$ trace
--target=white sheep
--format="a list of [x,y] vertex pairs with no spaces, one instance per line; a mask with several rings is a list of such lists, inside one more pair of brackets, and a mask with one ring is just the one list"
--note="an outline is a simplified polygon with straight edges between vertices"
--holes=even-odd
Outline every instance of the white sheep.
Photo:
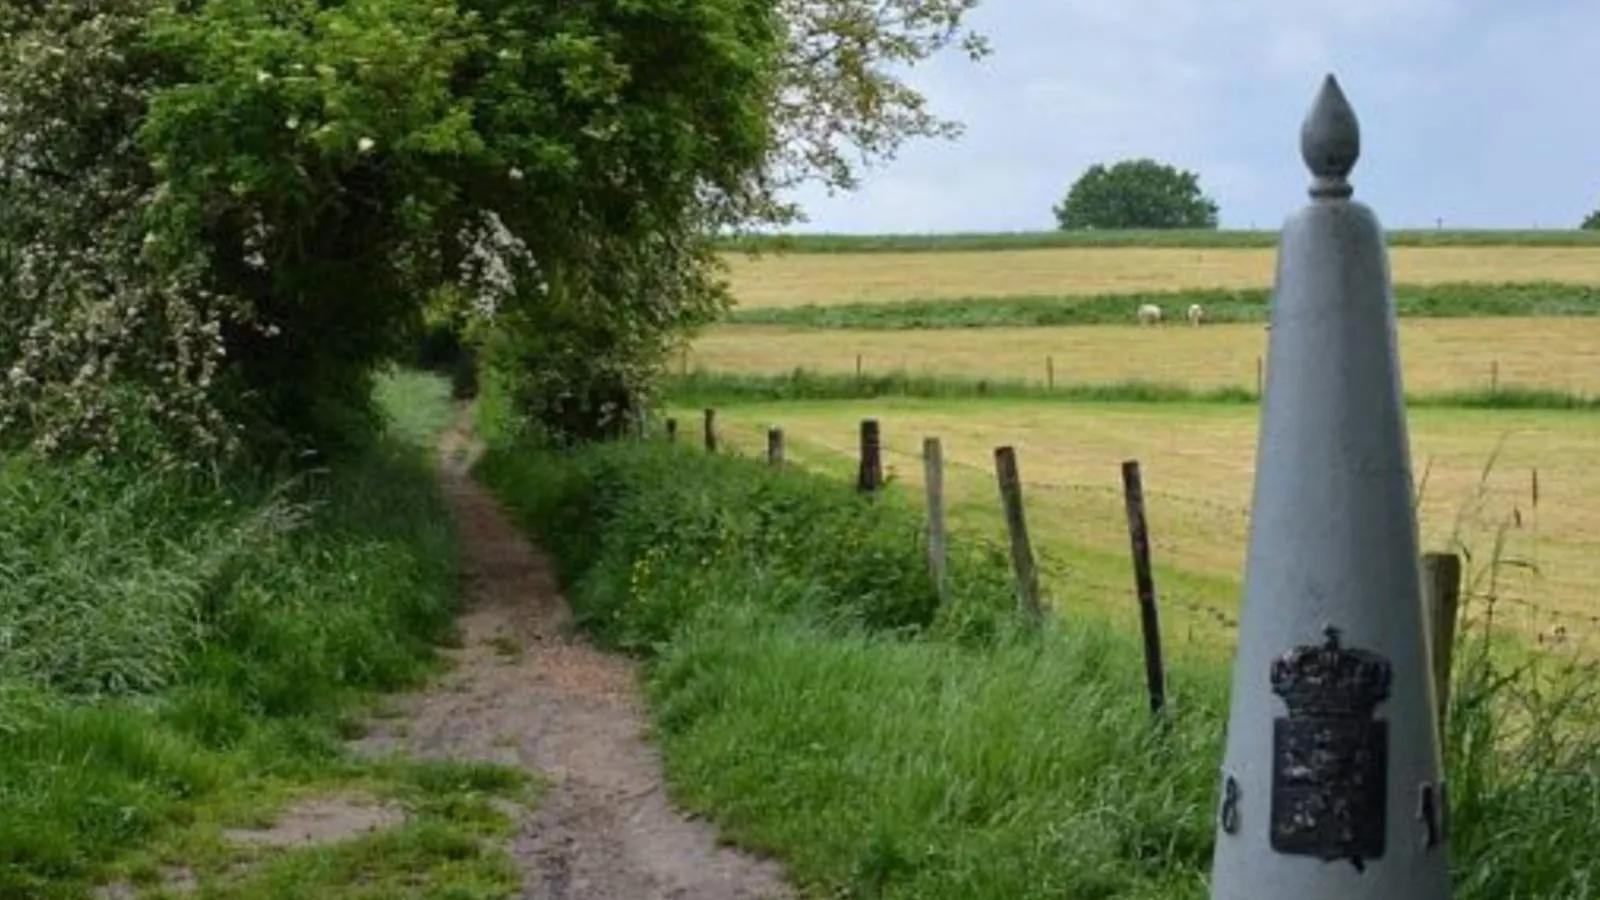
[[1162,310],[1158,305],[1146,303],[1140,306],[1137,311],[1137,317],[1140,324],[1143,325],[1160,324],[1162,317]]
[[1200,304],[1196,303],[1190,305],[1187,310],[1187,319],[1192,326],[1199,326],[1205,321],[1205,311]]

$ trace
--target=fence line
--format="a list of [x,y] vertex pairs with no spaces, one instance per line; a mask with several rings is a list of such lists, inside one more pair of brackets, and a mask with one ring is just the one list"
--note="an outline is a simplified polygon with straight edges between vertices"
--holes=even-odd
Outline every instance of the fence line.
[[[1045,351],[1035,365],[999,373],[906,368],[900,357],[882,357],[876,361],[891,363],[883,368],[873,368],[874,360],[862,351],[847,355],[849,361],[825,367],[800,366],[800,370],[821,378],[853,378],[857,383],[877,378],[905,378],[970,382],[979,384],[1023,386],[1049,393],[1136,382],[1160,386],[1188,388],[1198,393],[1241,391],[1257,400],[1263,395],[1266,373],[1265,355],[1257,353],[1251,365],[1240,365],[1237,380],[1218,380],[1195,384],[1173,380],[1150,379],[1148,369],[1130,369],[1126,374],[1095,380],[1070,380],[1070,367],[1060,363],[1055,352]],[[1572,377],[1541,380],[1538,376],[1509,379],[1503,377],[1500,359],[1491,357],[1481,375],[1460,382],[1419,391],[1425,395],[1486,392],[1491,395],[1521,392],[1564,394],[1585,401],[1596,397],[1596,391],[1574,386]],[[679,369],[678,378],[707,374],[767,376],[790,375],[795,369],[739,371],[707,368],[697,361],[692,371],[685,362]]]
[[[1578,645],[1592,634],[1600,634],[1600,614],[1548,607],[1518,594],[1517,583],[1503,583],[1493,588],[1476,587],[1483,570],[1494,562],[1479,564],[1470,558],[1462,562],[1463,593],[1471,602],[1463,602],[1460,617],[1467,620],[1475,616],[1514,621],[1544,646]],[[1036,572],[1054,584],[1070,585],[1076,593],[1092,592],[1109,596],[1128,592],[1128,583],[1114,583],[1087,570],[1073,558],[1078,552],[1062,558],[1049,547],[1035,543],[1031,546]],[[1226,633],[1238,627],[1238,608],[1209,603],[1178,583],[1161,591],[1160,602]],[[1144,501],[1157,500],[1163,505],[1178,504],[1248,522],[1249,510],[1234,505],[1140,486]],[[1024,482],[1028,490],[1102,497],[1121,506],[1127,491],[1112,485],[1078,484],[1031,480]],[[853,447],[807,436],[800,442],[825,458],[854,462],[851,474],[857,482],[862,477],[861,452],[865,442]],[[926,472],[926,456],[891,447],[879,434],[873,434],[878,460],[879,485],[893,480],[894,465],[886,465],[883,460],[913,462]],[[941,513],[950,503],[950,486],[944,472],[952,468],[976,480],[989,481],[996,475],[985,467],[952,458],[940,448]],[[1158,529],[1151,529],[1147,537],[1157,556],[1168,556],[1165,565],[1173,565],[1167,551],[1193,546],[1190,540],[1173,541],[1163,538]],[[717,442],[724,451],[740,450],[732,435],[749,429],[730,423]],[[1096,554],[1105,554],[1112,540],[1109,519],[1095,535],[1108,547],[1096,547],[1093,541],[1082,548]],[[1580,582],[1536,575],[1542,585],[1575,585]],[[792,462],[795,439],[785,434],[783,460]],[[979,540],[1004,551],[992,536]],[[1188,569],[1192,574],[1215,578],[1221,575]],[[950,524],[943,523],[944,542],[948,545]],[[971,527],[962,527],[973,539],[979,536]],[[769,441],[772,431],[783,432],[775,426],[764,434]],[[758,442],[763,431],[756,428]]]

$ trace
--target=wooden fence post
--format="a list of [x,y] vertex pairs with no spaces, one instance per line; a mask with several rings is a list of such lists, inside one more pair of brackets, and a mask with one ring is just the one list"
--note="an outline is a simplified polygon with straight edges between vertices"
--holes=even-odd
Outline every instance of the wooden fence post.
[[1424,609],[1427,620],[1439,730],[1442,740],[1447,722],[1454,643],[1461,588],[1461,558],[1454,553],[1427,553],[1422,557]]
[[715,429],[715,410],[707,407],[704,411],[704,443],[707,453],[715,453],[717,449],[717,441]]
[[927,437],[924,441],[923,452],[927,513],[927,549],[929,570],[941,605],[946,601],[946,541],[943,487],[943,465],[941,440],[937,437]]
[[1047,386],[1047,390],[1053,390],[1055,378],[1053,360],[1053,355],[1047,355],[1046,362]]
[[855,376],[857,381],[861,380],[863,373],[863,362],[862,355],[858,353],[855,358]]
[[1498,360],[1496,359],[1491,361],[1490,384],[1490,394],[1498,394],[1499,378],[1499,373]]
[[860,462],[858,472],[858,491],[870,494],[875,492],[881,487],[883,478],[882,469],[879,423],[872,419],[863,419],[860,424]]
[[666,433],[667,439],[669,443],[675,443],[677,438],[677,422],[676,418],[670,417],[665,422]]
[[997,480],[1009,536],[1019,610],[1030,624],[1037,625],[1042,621],[1042,608],[1040,603],[1038,577],[1025,519],[1020,480],[1014,447],[1002,446],[994,451]]
[[1259,401],[1264,395],[1264,361],[1262,356],[1258,355],[1256,362],[1256,396]]
[[775,466],[781,465],[784,460],[784,434],[781,428],[773,427],[768,429],[767,440],[767,455],[769,464]]
[[1137,596],[1140,610],[1148,693],[1152,713],[1161,714],[1165,705],[1165,675],[1157,603],[1151,566],[1149,541],[1139,464],[1136,460],[1125,460],[1121,468]]

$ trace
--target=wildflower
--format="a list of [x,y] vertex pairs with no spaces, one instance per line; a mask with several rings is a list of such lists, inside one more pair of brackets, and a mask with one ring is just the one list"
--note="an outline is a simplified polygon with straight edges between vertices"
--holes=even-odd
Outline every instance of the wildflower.
[[371,151],[376,143],[369,137],[363,137],[358,140],[357,144],[359,152],[365,153]]

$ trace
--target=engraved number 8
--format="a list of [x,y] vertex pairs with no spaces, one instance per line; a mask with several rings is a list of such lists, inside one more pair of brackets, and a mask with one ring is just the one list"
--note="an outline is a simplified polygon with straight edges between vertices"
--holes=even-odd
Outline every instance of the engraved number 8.
[[1224,782],[1223,800],[1220,812],[1220,826],[1228,834],[1236,834],[1239,826],[1238,817],[1239,786],[1235,779],[1230,775],[1226,775]]

